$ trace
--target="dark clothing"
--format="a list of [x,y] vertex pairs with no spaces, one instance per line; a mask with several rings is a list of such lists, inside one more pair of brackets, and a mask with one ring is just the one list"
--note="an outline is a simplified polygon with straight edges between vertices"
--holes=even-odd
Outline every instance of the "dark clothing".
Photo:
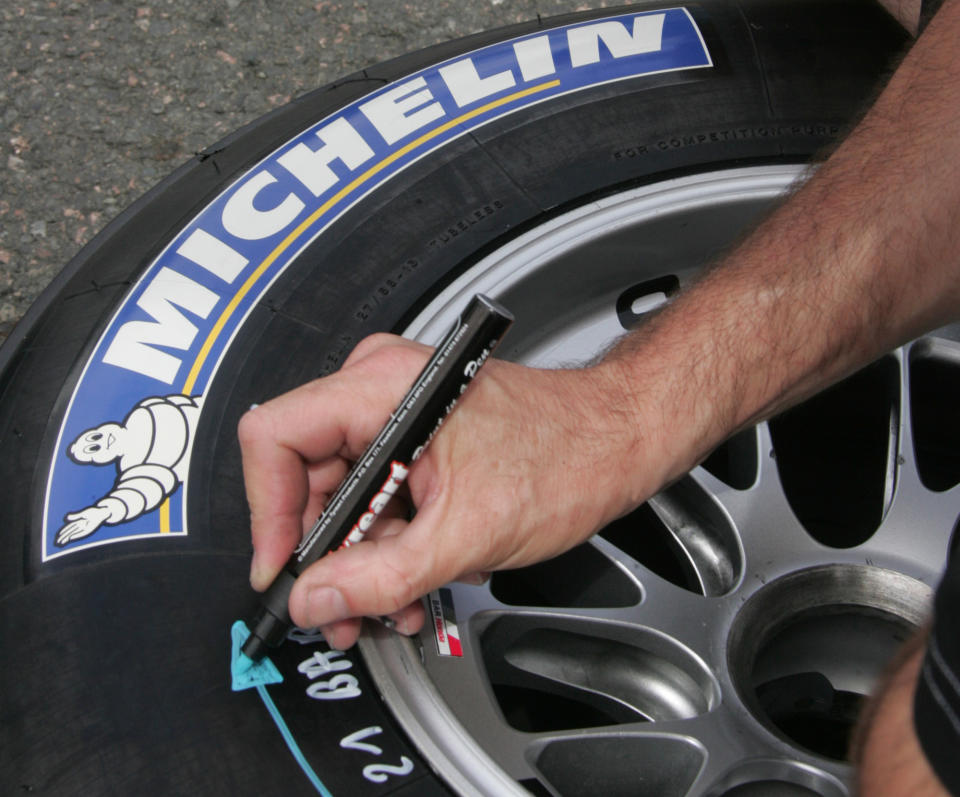
[[921,8],[919,29],[921,33],[942,4],[943,0],[921,0]]
[[[927,649],[917,686],[914,704],[914,725],[920,744],[929,763],[943,785],[954,795],[960,795],[960,612],[960,555],[953,554],[935,597],[933,623]],[[922,0],[920,26],[921,33],[941,5],[942,0]]]
[[951,558],[935,599],[933,623],[927,651],[918,683],[914,706],[914,721],[918,738],[931,767],[950,792],[960,796],[960,555],[954,554]]

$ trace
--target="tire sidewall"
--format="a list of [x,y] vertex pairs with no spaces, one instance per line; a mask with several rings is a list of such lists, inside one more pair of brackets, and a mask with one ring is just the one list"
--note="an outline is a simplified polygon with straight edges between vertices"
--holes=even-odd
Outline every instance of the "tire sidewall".
[[[373,190],[348,197],[335,212],[285,245],[283,265],[266,269],[240,299],[237,292],[303,221],[328,200],[289,182],[275,163],[295,145],[312,141],[336,119],[348,119],[374,154],[349,171],[337,165],[332,192],[344,190],[363,171],[389,160],[424,133],[555,75],[522,81],[514,45],[550,38],[557,76],[569,31],[597,24],[629,25],[664,12],[653,3],[514,28],[414,54],[300,99],[198,156],[116,220],[58,278],[3,347],[0,357],[0,435],[10,453],[0,468],[11,495],[4,507],[7,552],[0,560],[0,597],[101,567],[112,573],[120,557],[209,555],[245,558],[250,548],[235,425],[246,408],[338,367],[360,339],[374,332],[400,330],[432,296],[491,251],[533,227],[594,198],[684,174],[755,164],[805,162],[848,127],[904,40],[901,32],[871,3],[752,3],[743,7],[707,2],[676,9],[676,24],[688,19],[708,54],[707,63],[679,59],[653,67],[639,54],[633,74],[601,44],[595,73],[585,68],[569,86],[499,105],[454,127],[433,146],[391,160]],[[66,515],[111,493],[124,468],[79,466],[66,452],[80,432],[107,421],[125,425],[141,402],[180,394],[198,398],[203,411],[186,421],[189,461],[181,459],[163,533],[152,510],[72,548],[51,543]],[[123,325],[152,321],[143,296],[164,268],[200,286],[199,293],[182,295],[178,313],[196,329],[186,347],[156,341],[149,347],[181,362],[170,381],[104,361]],[[381,147],[361,124],[361,104],[406,86],[412,96],[422,79],[444,115]],[[263,173],[276,180],[255,195],[265,211],[294,195],[304,206],[288,223],[258,240],[225,232],[222,206]],[[485,78],[511,71],[515,85],[461,107],[442,93],[438,68],[468,61]],[[176,253],[198,228],[210,234],[240,259],[222,249],[201,268]],[[184,378],[226,307],[236,304],[189,385]],[[60,479],[68,483],[64,499],[57,498]],[[158,423],[160,410],[143,409]]]

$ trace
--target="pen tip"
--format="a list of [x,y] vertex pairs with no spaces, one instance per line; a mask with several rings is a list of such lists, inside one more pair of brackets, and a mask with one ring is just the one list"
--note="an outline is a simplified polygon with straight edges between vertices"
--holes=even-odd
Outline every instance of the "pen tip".
[[240,653],[235,663],[235,668],[236,674],[241,675],[249,671],[254,665],[253,660],[244,654]]

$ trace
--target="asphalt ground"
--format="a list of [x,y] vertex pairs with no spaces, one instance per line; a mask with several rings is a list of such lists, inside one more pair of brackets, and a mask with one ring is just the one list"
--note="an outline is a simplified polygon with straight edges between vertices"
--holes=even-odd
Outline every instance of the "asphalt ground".
[[151,2],[34,0],[26,3],[8,0],[0,5],[0,341],[53,277],[109,220],[180,164],[235,129],[303,93],[375,63],[437,43],[516,22],[578,10],[624,5],[623,0],[476,0],[472,2],[369,0],[365,2],[233,0],[170,0]]

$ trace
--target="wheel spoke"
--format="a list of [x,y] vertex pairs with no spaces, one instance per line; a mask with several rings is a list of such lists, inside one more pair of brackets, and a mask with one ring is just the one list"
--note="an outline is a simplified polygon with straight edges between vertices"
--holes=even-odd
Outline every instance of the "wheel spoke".
[[691,571],[697,591],[707,596],[720,596],[730,591],[737,579],[742,562],[742,554],[735,529],[719,505],[690,477],[681,480],[650,499],[651,507],[674,539]]
[[[951,534],[960,515],[960,484],[940,491],[931,489],[924,481],[918,451],[920,444],[914,429],[915,411],[923,412],[924,408],[915,407],[911,375],[914,357],[910,350],[900,349],[895,354],[900,370],[900,410],[891,432],[893,453],[888,482],[889,499],[885,506],[883,521],[874,535],[858,548],[858,552],[872,563],[903,562],[917,578],[929,580],[938,573],[938,569],[931,570],[931,563],[945,563]],[[956,355],[955,346],[924,341],[912,348],[921,350],[920,356],[934,358],[948,354]]]
[[748,488],[740,490],[733,489],[702,468],[694,470],[693,478],[712,494],[730,520],[730,526],[736,531],[742,559],[741,569],[743,585],[749,589],[758,582],[765,583],[796,567],[798,561],[816,562],[822,555],[822,546],[812,539],[797,518],[788,501],[773,452],[773,442],[768,423],[761,423],[756,428],[756,476]]
[[602,530],[599,537],[616,548],[614,556],[628,568],[637,563],[664,578],[697,594],[714,597],[730,593],[739,578],[743,563],[743,555],[737,529],[721,503],[692,476],[688,475],[651,498],[646,504]]
[[[660,732],[656,723],[646,726],[638,724],[592,729],[580,729],[550,734],[541,734],[531,740],[529,747],[530,756],[544,783],[555,788],[557,794],[597,794],[606,791],[603,784],[643,783],[647,793],[673,797],[697,794],[694,788],[711,752],[693,735],[675,731],[681,726],[695,732],[697,728],[687,723],[667,723],[669,730]],[[585,760],[593,762],[588,771],[577,763]],[[579,782],[588,776],[592,783]]]
[[930,491],[923,485],[918,468],[916,454],[916,447],[911,420],[912,408],[912,393],[910,387],[910,359],[903,348],[895,353],[899,367],[899,412],[891,426],[892,444],[892,459],[886,497],[884,516],[888,514],[896,498],[899,503],[914,505],[918,501],[923,502],[929,497]]
[[[660,631],[637,626],[626,609],[515,609],[503,606],[485,609],[465,619],[464,656],[458,659],[439,656],[428,638],[423,639],[422,657],[434,685],[444,695],[457,695],[448,705],[468,732],[511,776],[521,781],[530,776],[528,746],[544,734],[583,728],[628,724],[643,721],[668,722],[707,713],[720,702],[719,687],[709,668],[680,642]],[[479,594],[484,590],[465,588],[454,593],[459,608],[472,605],[458,599],[461,592]],[[702,603],[706,600],[666,583],[668,588]],[[472,604],[494,607],[494,598]],[[677,616],[678,624],[690,613],[682,611]]]
[[[744,717],[737,710],[721,706],[712,712],[687,719],[648,723],[637,723],[536,734],[527,739],[527,754],[548,784],[560,781],[562,776],[569,776],[563,761],[581,761],[587,758],[603,761],[597,769],[637,781],[640,777],[658,784],[652,793],[690,797],[717,793],[720,782],[732,779],[744,783],[774,781],[816,784],[821,794],[838,796],[847,794],[840,780],[849,774],[849,767],[841,763],[829,763],[814,755],[800,752],[762,727],[754,725],[744,732]],[[756,759],[758,748],[768,751],[764,759]],[[742,765],[751,759],[755,761],[749,768]],[[579,793],[564,789],[563,793]]]

